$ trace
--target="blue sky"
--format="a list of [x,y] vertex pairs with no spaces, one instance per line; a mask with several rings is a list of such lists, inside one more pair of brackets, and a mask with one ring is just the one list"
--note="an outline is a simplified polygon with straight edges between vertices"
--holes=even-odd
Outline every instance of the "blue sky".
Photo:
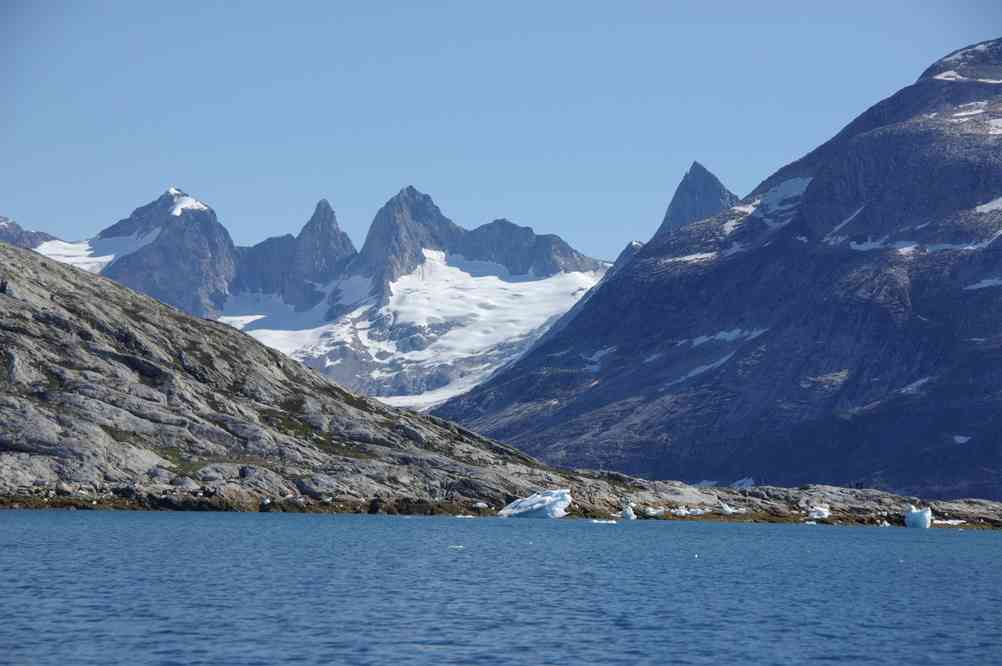
[[432,195],[448,217],[469,228],[502,216],[562,237],[592,256],[611,258],[631,239],[649,239],[688,163],[697,158],[742,196],[778,167],[809,151],[873,103],[914,81],[925,67],[954,48],[1002,35],[1002,2],[842,2],[838,3],[524,2],[491,3],[297,2],[280,3],[0,2],[0,68],[5,94],[0,110],[0,214],[67,239],[91,236],[175,184],[212,205],[239,245],[300,229],[319,197],[329,197],[343,226],[360,246],[372,217],[386,199],[408,183]]

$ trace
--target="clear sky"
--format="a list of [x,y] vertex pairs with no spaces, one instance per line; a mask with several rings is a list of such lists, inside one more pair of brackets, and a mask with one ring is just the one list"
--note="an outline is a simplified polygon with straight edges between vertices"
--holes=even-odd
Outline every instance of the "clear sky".
[[342,225],[360,247],[372,217],[386,199],[408,183],[432,195],[447,216],[469,228],[500,217],[560,235],[586,254],[612,259],[630,239],[648,240],[689,163],[697,158],[742,196],[773,171],[823,141],[867,107],[915,80],[926,66],[955,48],[1002,35],[1002,1],[936,2],[549,2],[312,2],[31,2],[0,0],[0,155],[0,214],[67,239],[87,238],[175,184],[212,205],[239,245],[300,229],[320,197],[331,199]]

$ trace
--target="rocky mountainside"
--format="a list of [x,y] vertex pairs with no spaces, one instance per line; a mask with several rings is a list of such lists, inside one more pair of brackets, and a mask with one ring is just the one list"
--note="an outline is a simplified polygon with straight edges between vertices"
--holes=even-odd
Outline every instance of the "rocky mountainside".
[[657,235],[670,233],[674,229],[693,222],[714,216],[738,203],[739,197],[728,190],[718,178],[697,161],[694,161],[678,186],[669,205]]
[[[606,516],[633,501],[644,516],[787,521],[806,521],[816,503],[831,508],[831,522],[900,523],[903,507],[917,500],[874,492],[815,487],[802,490],[695,488],[677,482],[645,481],[617,474],[553,469],[517,451],[436,418],[400,411],[342,389],[318,374],[226,325],[190,316],[102,277],[76,270],[31,252],[0,242],[0,276],[10,284],[0,296],[0,505],[189,509],[298,510],[491,514],[511,500],[545,489],[568,488],[574,499],[572,514]],[[967,501],[933,504],[935,515],[978,527],[1002,527],[1002,505]]]
[[429,196],[409,186],[390,199],[376,215],[360,253],[347,259],[333,281],[311,281],[316,291],[307,308],[294,308],[295,303],[275,290],[244,285],[234,291],[221,319],[289,354],[343,384],[398,405],[425,407],[465,391],[520,354],[601,277],[605,265],[580,254],[555,235],[537,235],[533,230],[501,219],[469,231],[448,219]]
[[55,237],[43,232],[25,230],[8,217],[0,216],[0,242],[5,242],[18,247],[27,248],[33,248],[44,242],[49,241],[56,240]]
[[390,199],[376,215],[361,251],[357,253],[328,200],[321,200],[298,236],[287,235],[268,239],[252,247],[236,247],[211,207],[173,186],[158,198],[89,240],[68,243],[52,239],[32,246],[44,256],[107,276],[196,316],[217,318],[298,359],[351,388],[384,397],[395,404],[431,405],[468,389],[517,356],[599,279],[606,266],[577,252],[555,235],[537,235],[533,230],[501,219],[468,231],[448,219],[428,196],[409,186]]
[[730,482],[739,478],[784,485],[817,482],[869,486],[942,497],[1002,497],[1002,45],[998,39],[957,51],[934,64],[917,81],[867,110],[827,143],[767,178],[750,196],[720,214],[656,236],[598,286],[567,322],[520,360],[436,411],[554,463],[612,468],[649,477]]
[[137,209],[128,217],[105,229],[94,238],[75,242],[52,240],[34,246],[36,251],[55,260],[108,276],[126,285],[199,316],[215,316],[227,299],[229,285],[235,275],[237,260],[236,250],[227,230],[219,223],[213,210],[204,203],[172,186],[156,200]]
[[312,216],[297,236],[287,235],[268,239],[252,247],[238,247],[238,264],[236,276],[229,290],[233,293],[250,293],[273,294],[280,296],[283,302],[300,311],[316,307],[327,295],[318,285],[325,285],[337,279],[358,253],[351,240],[338,224],[334,210],[325,198],[318,202]]

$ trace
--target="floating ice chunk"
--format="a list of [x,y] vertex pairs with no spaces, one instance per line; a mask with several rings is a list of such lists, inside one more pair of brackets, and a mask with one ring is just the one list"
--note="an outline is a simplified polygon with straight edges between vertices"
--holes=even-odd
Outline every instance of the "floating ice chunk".
[[655,517],[663,515],[665,512],[665,508],[656,508],[648,506],[643,508],[644,514],[649,517]]
[[953,435],[952,439],[955,443],[960,444],[965,444],[970,441],[973,437],[966,435]]
[[637,517],[633,509],[632,503],[625,503],[622,512],[622,519],[627,520],[636,520]]
[[706,514],[705,510],[698,508],[689,509],[684,505],[670,510],[670,514],[678,516],[700,516]]
[[535,493],[528,497],[514,501],[503,508],[498,515],[504,517],[543,518],[560,518],[565,516],[572,500],[569,489],[558,489]]
[[930,508],[926,508],[921,510],[917,509],[914,505],[910,505],[904,515],[905,523],[906,527],[915,528],[929,528],[932,523],[932,513]]
[[463,514],[459,514],[454,517],[456,518],[460,518],[464,519],[475,518],[475,516],[471,515]]
[[805,521],[804,525],[817,525],[817,522],[812,520],[808,520],[810,521]]
[[831,511],[829,506],[825,504],[810,507],[808,514],[808,518],[812,520],[827,519],[831,517]]
[[956,526],[967,523],[965,520],[959,519],[937,519],[932,521],[933,524],[939,524],[952,526]]
[[593,519],[592,518],[591,523],[598,524],[617,524],[616,520]]

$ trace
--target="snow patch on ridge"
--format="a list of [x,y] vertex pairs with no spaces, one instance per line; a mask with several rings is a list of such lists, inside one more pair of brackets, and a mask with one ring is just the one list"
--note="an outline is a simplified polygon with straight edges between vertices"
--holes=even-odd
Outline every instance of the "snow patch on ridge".
[[138,233],[131,236],[112,238],[101,238],[72,242],[57,240],[46,241],[35,247],[35,251],[53,260],[93,273],[99,273],[116,259],[134,252],[156,240],[160,233],[160,228],[154,228],[144,235]]
[[[413,395],[376,396],[379,400],[395,406],[426,409],[473,388],[500,367],[514,360],[548,325],[567,310],[601,277],[601,273],[560,273],[545,279],[510,275],[502,265],[424,249],[425,262],[413,272],[390,284],[387,303],[380,305],[372,294],[374,286],[370,278],[354,276],[322,288],[325,298],[313,309],[298,313],[277,295],[233,294],[226,303],[221,321],[240,328],[263,343],[315,367],[334,367],[344,358],[354,361],[345,368],[360,367],[374,380],[389,380],[401,373],[434,375],[445,372],[451,379],[447,384]],[[326,317],[332,305],[341,305],[341,314],[333,321]]]

